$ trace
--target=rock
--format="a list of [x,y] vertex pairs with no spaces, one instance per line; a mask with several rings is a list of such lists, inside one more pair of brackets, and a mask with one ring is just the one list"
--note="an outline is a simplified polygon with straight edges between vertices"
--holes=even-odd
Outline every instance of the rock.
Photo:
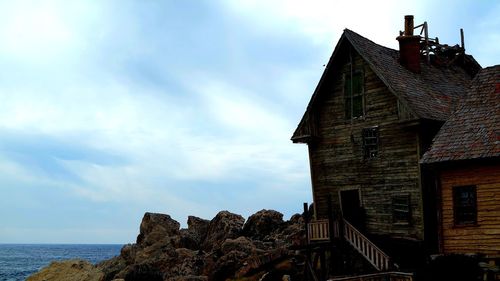
[[53,262],[48,266],[42,269],[42,270],[26,279],[28,281],[100,281],[104,276],[103,272],[88,262],[81,260],[66,260],[68,261],[57,262]]
[[137,245],[130,244],[126,244],[128,245],[123,246],[121,250],[120,255],[125,261],[128,264],[134,263],[136,255],[138,249]]
[[157,269],[154,265],[146,264],[137,264],[139,265],[134,265],[131,270],[127,273],[125,277],[125,281],[162,281],[164,280],[163,275],[163,273]]
[[201,245],[200,240],[191,232],[187,229],[181,229],[180,232],[179,244],[176,246],[182,248],[187,248],[192,250],[196,250],[200,249]]
[[181,229],[180,234],[180,247],[188,248],[193,250],[197,250],[201,248],[201,246],[207,235],[208,228],[210,221],[206,220],[193,216],[189,216],[187,221],[188,229]]
[[135,263],[142,263],[146,261],[150,262],[168,257],[177,257],[176,248],[174,243],[170,238],[166,238],[146,247],[139,249],[136,254]]
[[304,240],[305,234],[302,215],[294,215],[288,222],[283,222],[281,213],[270,210],[262,210],[251,216],[246,223],[242,216],[225,211],[219,212],[211,221],[189,216],[187,229],[179,229],[180,224],[167,215],[150,213],[146,213],[141,223],[137,244],[129,244],[122,247],[120,255],[95,266],[81,261],[69,261],[62,265],[55,263],[31,277],[30,281],[57,281],[61,280],[78,281],[139,281],[143,280],[199,281],[244,280],[250,281],[265,280],[280,280],[285,275],[289,275],[292,280],[301,280],[303,269],[299,264],[303,264],[303,259],[286,247],[299,244]]
[[248,254],[255,253],[257,250],[254,244],[248,238],[241,236],[235,239],[227,239],[223,242],[221,246],[221,250],[223,254],[226,254],[232,251],[240,251]]
[[272,210],[262,210],[250,216],[246,222],[243,228],[243,233],[244,235],[253,239],[262,239],[268,235],[272,232],[279,226],[283,223],[283,215],[279,212]]
[[201,244],[205,238],[206,238],[210,221],[193,216],[189,216],[187,222],[188,226],[188,230],[193,236],[193,237],[197,243],[201,245]]
[[234,250],[228,253],[217,259],[215,263],[213,264],[213,268],[207,267],[205,269],[205,274],[212,277],[208,279],[214,281],[225,280],[234,276],[237,270],[241,268],[245,264],[245,260],[248,258],[249,254],[241,251]]
[[187,225],[188,223],[188,230],[193,233],[200,237],[200,239],[202,239],[206,236],[208,229],[208,228],[210,221],[193,216],[188,216]]
[[104,276],[103,280],[111,280],[115,278],[118,273],[122,271],[126,268],[127,264],[126,260],[120,255],[109,260],[104,261],[95,266],[103,272]]
[[168,275],[173,277],[184,276],[184,277],[189,276],[197,276],[201,274],[203,265],[204,265],[203,256],[198,255],[198,251],[194,251],[186,248],[176,248],[177,258],[177,262],[171,265],[168,271]]
[[167,278],[166,281],[208,281],[208,277],[206,276],[180,276],[182,277]]
[[240,234],[243,225],[245,220],[242,216],[225,211],[221,211],[211,220],[208,226],[207,234],[202,247],[206,251],[210,251],[215,248],[217,248],[227,239],[232,239],[237,238]]
[[289,221],[289,223],[296,224],[304,224],[304,220],[302,215],[297,213],[293,215],[292,215]]
[[281,243],[281,247],[289,247],[303,245],[306,243],[305,238],[305,227],[304,222],[302,216],[299,218],[295,218],[296,220],[295,222],[291,220],[285,223],[283,228],[278,231],[271,234],[271,236],[274,236],[275,242]]
[[137,238],[137,244],[143,244],[150,245],[154,243],[167,237],[171,237],[179,234],[180,224],[174,220],[168,215],[148,212],[149,213],[145,213],[140,226],[140,233]]

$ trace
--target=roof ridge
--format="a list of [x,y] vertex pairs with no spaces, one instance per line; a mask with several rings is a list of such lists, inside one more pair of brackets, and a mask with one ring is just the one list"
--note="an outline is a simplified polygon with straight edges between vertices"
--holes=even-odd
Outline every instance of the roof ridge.
[[373,44],[377,45],[379,47],[385,48],[385,49],[397,52],[399,53],[399,51],[377,43],[366,37],[354,31],[347,28],[346,29],[345,27],[344,32],[347,32],[359,37],[364,40],[368,41]]

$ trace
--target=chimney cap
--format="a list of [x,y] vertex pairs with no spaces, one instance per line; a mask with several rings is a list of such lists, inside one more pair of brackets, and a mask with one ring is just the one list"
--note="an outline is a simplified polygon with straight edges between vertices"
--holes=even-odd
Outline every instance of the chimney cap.
[[404,35],[407,36],[413,36],[414,24],[414,16],[412,15],[405,15],[405,26]]

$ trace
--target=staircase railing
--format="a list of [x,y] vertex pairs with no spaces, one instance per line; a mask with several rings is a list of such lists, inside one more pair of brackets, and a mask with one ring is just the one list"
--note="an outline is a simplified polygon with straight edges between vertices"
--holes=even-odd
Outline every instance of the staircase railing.
[[344,238],[360,253],[379,271],[384,271],[389,270],[391,263],[390,257],[386,254],[373,243],[353,226],[348,222],[344,219]]
[[333,234],[333,238],[340,238],[340,230],[338,221],[333,221],[332,229],[330,227],[328,219],[323,219],[321,220],[313,220],[307,224],[308,228],[308,234],[309,242],[317,242],[330,240],[331,230]]
[[329,240],[330,239],[329,226],[329,221],[325,219],[326,220],[314,220],[308,223],[308,232],[309,242],[313,242]]
[[371,274],[361,275],[342,277],[336,277],[328,279],[328,281],[413,281],[414,279],[412,273],[398,272],[383,272]]

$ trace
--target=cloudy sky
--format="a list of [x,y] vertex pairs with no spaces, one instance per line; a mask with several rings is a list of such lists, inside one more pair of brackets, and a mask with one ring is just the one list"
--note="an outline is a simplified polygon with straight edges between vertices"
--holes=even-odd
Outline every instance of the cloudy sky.
[[385,46],[397,48],[396,36],[403,27],[404,14],[414,14],[416,24],[428,20],[430,36],[438,36],[441,42],[456,44],[460,41],[459,29],[464,27],[467,52],[474,56],[483,67],[500,63],[500,2],[496,1],[307,1],[283,0],[117,1],[6,1],[0,0],[0,243],[134,243],[143,213],[147,211],[167,213],[185,225],[188,214],[210,219],[220,210],[227,210],[247,216],[261,209],[275,209],[284,213],[286,218],[301,210],[302,202],[312,201],[306,145],[291,144],[290,138],[343,29],[348,28]]

